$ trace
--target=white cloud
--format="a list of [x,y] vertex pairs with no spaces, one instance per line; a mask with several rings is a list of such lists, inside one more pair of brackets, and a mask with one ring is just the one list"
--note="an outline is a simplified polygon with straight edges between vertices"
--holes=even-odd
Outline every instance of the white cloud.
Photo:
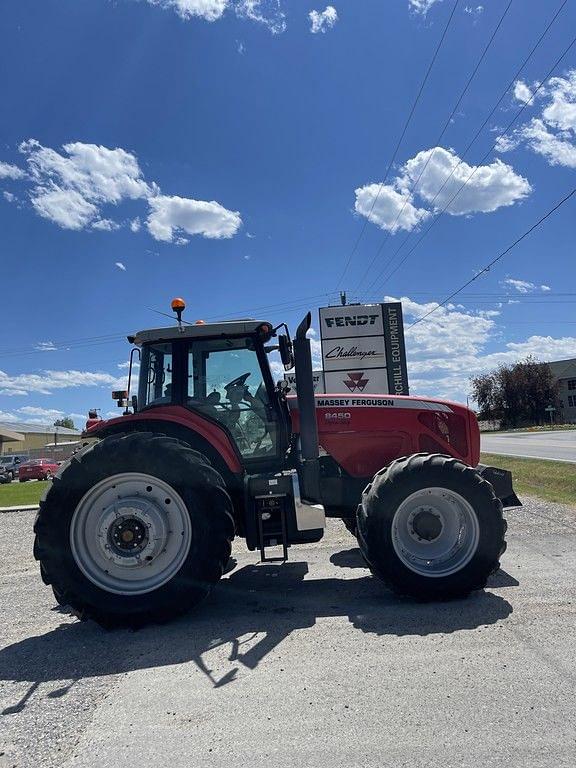
[[56,351],[57,349],[56,345],[51,341],[42,341],[37,343],[33,348],[37,351]]
[[0,410],[0,424],[1,422],[8,423],[16,422],[18,421],[18,417],[11,413],[3,411]]
[[408,0],[409,9],[415,13],[425,15],[435,3],[442,0]]
[[286,19],[286,15],[282,9],[280,0],[236,0],[235,9],[236,14],[239,18],[246,19],[262,24],[269,29],[272,34],[281,34],[287,29]]
[[576,69],[567,72],[566,77],[556,77],[551,79],[548,86],[545,90],[545,94],[548,98],[548,102],[542,113],[544,121],[555,129],[576,132]]
[[531,88],[522,81],[516,81],[514,88],[514,96],[519,101],[526,102],[533,98],[537,101],[544,102],[540,116],[534,117],[518,128],[509,136],[498,140],[497,149],[501,152],[509,151],[523,144],[527,146],[534,152],[544,157],[550,165],[558,165],[576,169],[576,68],[567,72],[565,76],[551,78],[547,85],[535,92],[535,85]]
[[148,198],[152,190],[144,180],[137,159],[133,154],[121,148],[111,149],[101,146],[79,142],[70,143],[63,146],[63,154],[42,145],[36,140],[31,139],[20,144],[20,151],[26,156],[32,177],[41,186],[51,182],[68,189],[77,190],[85,199],[100,203],[118,203],[124,199]]
[[514,83],[514,97],[519,101],[525,103],[529,102],[532,98],[532,91],[523,81],[519,80]]
[[26,416],[35,416],[50,419],[56,419],[64,415],[63,411],[55,409],[46,409],[41,407],[25,406],[18,409],[17,412]]
[[55,420],[67,416],[77,420],[86,421],[86,415],[73,413],[69,414],[62,410],[46,408],[35,406],[24,406],[12,412],[0,412],[0,421],[9,422],[15,425],[16,430],[18,423],[23,423],[40,425],[46,427],[52,427]]
[[256,236],[253,234],[249,232],[246,232],[246,237],[250,239],[254,239]]
[[150,199],[150,212],[146,224],[149,231],[156,240],[175,243],[178,231],[182,231],[190,235],[200,234],[207,238],[219,239],[232,237],[238,230],[242,222],[239,212],[231,211],[214,201],[208,202],[173,196],[159,195]]
[[52,184],[47,187],[36,187],[31,195],[32,204],[38,214],[65,229],[78,230],[84,229],[98,215],[98,207],[87,201],[78,191],[70,189],[64,189]]
[[150,4],[168,10],[174,11],[184,20],[199,18],[212,22],[221,19],[227,9],[232,8],[239,19],[246,19],[264,25],[275,35],[284,32],[286,28],[285,14],[282,9],[280,0],[146,0]]
[[14,194],[8,191],[3,191],[3,196],[6,201],[10,203],[15,202],[16,198]]
[[533,291],[537,286],[533,283],[528,281],[517,279],[510,278],[506,278],[503,283],[513,288],[520,293],[525,294]]
[[136,156],[120,148],[111,149],[101,146],[76,142],[64,145],[62,153],[42,145],[35,138],[21,143],[19,149],[26,157],[33,186],[30,192],[31,202],[38,213],[64,228],[79,230],[91,225],[95,228],[114,228],[109,219],[99,219],[100,207],[105,204],[117,204],[126,199],[147,198],[154,190],[144,181]]
[[[501,343],[501,327],[497,323],[497,314],[489,310],[476,312],[444,307],[438,309],[423,322],[408,329],[411,322],[437,306],[433,303],[421,304],[403,296],[402,300],[405,318],[409,378],[412,393],[454,399],[464,402],[470,390],[470,376],[491,370],[503,363],[512,363],[532,355],[542,361],[568,358],[576,356],[576,337],[546,337],[535,335],[518,342]],[[396,300],[386,296],[384,300]]]
[[[403,166],[398,184],[407,188],[421,176],[417,186],[417,194],[427,203],[434,201],[435,210],[443,209],[448,204],[447,212],[453,215],[462,215],[479,212],[492,212],[503,206],[509,206],[525,198],[532,190],[531,186],[525,178],[516,173],[512,167],[498,160],[484,166],[474,166],[462,161],[453,150],[437,147],[420,152]],[[466,184],[451,203],[450,202],[465,182]]]
[[484,11],[484,7],[482,5],[479,5],[475,6],[465,6],[463,10],[464,12],[465,13],[474,16],[479,16]]
[[532,282],[524,280],[512,278],[505,278],[500,284],[514,289],[521,294],[527,294],[539,290],[543,292],[546,292],[551,290],[549,286],[545,285],[538,285]]
[[[389,184],[383,186],[373,183],[356,189],[355,210],[382,228],[394,233],[400,229],[410,231],[434,212],[444,209],[451,215],[465,215],[481,212],[492,212],[502,207],[511,205],[524,199],[532,190],[528,181],[514,171],[512,167],[499,160],[485,166],[472,166],[460,159],[453,150],[437,147],[420,152],[402,166],[397,177]],[[418,198],[430,208],[416,206]]]
[[240,55],[244,54],[246,50],[245,45],[243,41],[238,41],[237,39],[236,43],[236,47],[237,51]]
[[[555,133],[540,119],[534,118],[515,135],[522,138],[534,152],[541,155],[553,166],[558,165],[576,169],[576,144],[567,137],[566,133]],[[499,151],[505,151],[498,145]]]
[[408,193],[403,194],[390,185],[382,185],[375,183],[355,189],[356,200],[355,205],[355,211],[381,228],[394,233],[401,229],[409,231],[430,216],[430,212],[424,209],[416,207],[412,202],[413,198]]
[[336,10],[332,5],[327,5],[324,11],[311,10],[309,14],[309,18],[311,23],[310,32],[313,34],[324,33],[329,29],[333,28],[338,20],[338,15]]
[[92,229],[103,231],[114,231],[120,229],[120,224],[110,219],[99,219],[91,224]]
[[115,266],[120,270],[126,272],[126,266],[121,262],[115,262]]
[[159,6],[165,9],[173,9],[182,19],[187,20],[196,17],[212,22],[221,18],[228,5],[228,0],[147,0],[148,4]]
[[24,178],[26,175],[24,171],[18,167],[14,165],[0,161],[0,179],[7,179],[18,180]]
[[56,390],[83,387],[107,387],[121,389],[125,382],[124,378],[119,379],[106,373],[72,370],[57,371],[53,370],[44,370],[34,373],[25,373],[11,376],[0,370],[0,395],[9,392],[25,395],[31,392],[49,395]]
[[[116,205],[126,200],[146,200],[149,206],[147,228],[155,239],[181,244],[189,242],[182,236],[177,236],[173,230],[181,230],[188,234],[199,234],[208,238],[231,238],[241,226],[240,214],[226,209],[216,201],[211,202],[173,196],[162,195],[158,186],[145,180],[135,155],[121,148],[111,149],[101,146],[76,142],[64,145],[61,152],[42,145],[34,138],[21,143],[19,149],[26,157],[29,169],[27,177],[31,182],[29,196],[34,210],[41,216],[66,229],[112,231],[121,228],[119,223],[102,215],[102,207]],[[137,232],[141,227],[141,218],[137,216],[129,222],[130,231]],[[2,163],[7,168],[16,168]]]

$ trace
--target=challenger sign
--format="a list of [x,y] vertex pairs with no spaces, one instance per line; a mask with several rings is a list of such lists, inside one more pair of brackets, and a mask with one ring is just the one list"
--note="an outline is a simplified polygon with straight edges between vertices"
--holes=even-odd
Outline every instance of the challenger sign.
[[394,303],[363,305],[348,305],[323,308],[319,310],[325,389],[327,393],[360,393],[408,395],[408,387],[402,313],[401,303]]

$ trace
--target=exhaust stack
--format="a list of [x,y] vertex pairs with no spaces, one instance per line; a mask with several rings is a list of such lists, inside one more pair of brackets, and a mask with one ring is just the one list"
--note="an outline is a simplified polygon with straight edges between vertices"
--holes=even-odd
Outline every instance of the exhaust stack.
[[302,461],[300,474],[301,496],[312,502],[320,502],[319,464],[318,459],[319,454],[318,433],[314,392],[311,347],[310,342],[306,335],[311,325],[311,313],[308,312],[297,328],[296,335],[293,343],[294,349],[297,398],[300,418],[300,432],[301,454]]

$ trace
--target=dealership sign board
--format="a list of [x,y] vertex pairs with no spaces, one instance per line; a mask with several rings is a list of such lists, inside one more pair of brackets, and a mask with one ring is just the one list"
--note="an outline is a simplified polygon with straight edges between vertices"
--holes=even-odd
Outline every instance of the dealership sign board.
[[408,383],[401,302],[383,304],[349,305],[321,308],[319,312],[325,389],[327,393],[408,394]]

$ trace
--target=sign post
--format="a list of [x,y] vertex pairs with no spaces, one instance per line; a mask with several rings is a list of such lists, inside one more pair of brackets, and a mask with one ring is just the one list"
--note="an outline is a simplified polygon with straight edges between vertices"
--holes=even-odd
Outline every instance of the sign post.
[[549,413],[550,417],[550,424],[552,427],[553,423],[553,414],[556,409],[553,405],[548,405],[545,409],[545,411]]

